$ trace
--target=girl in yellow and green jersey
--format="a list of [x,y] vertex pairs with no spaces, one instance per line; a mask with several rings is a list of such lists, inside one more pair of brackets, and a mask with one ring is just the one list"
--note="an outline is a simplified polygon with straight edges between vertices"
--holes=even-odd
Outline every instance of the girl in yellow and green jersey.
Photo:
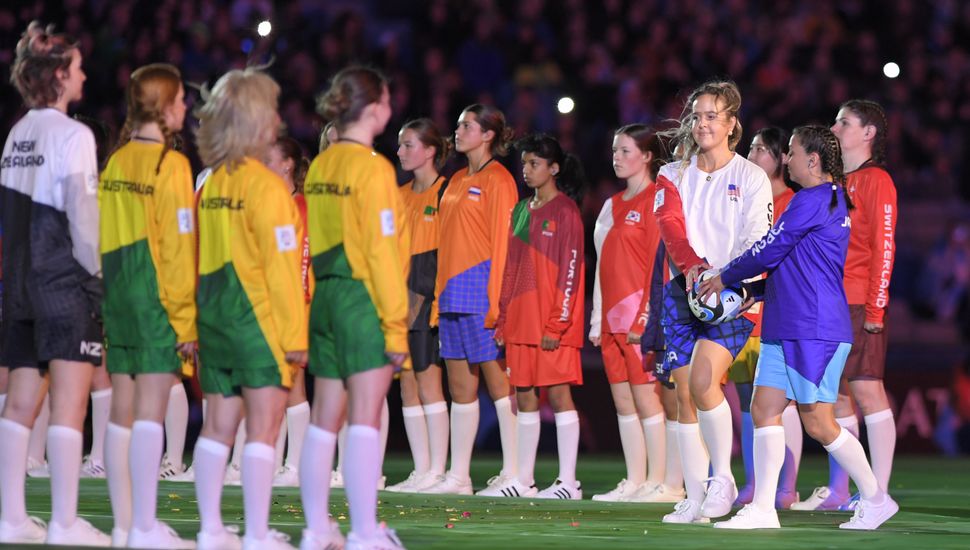
[[406,285],[408,251],[407,232],[401,228],[403,207],[392,164],[372,148],[373,139],[383,131],[391,115],[387,83],[381,75],[367,68],[351,67],[338,73],[317,107],[324,117],[335,122],[340,139],[312,162],[305,185],[312,262],[316,285],[310,312],[310,373],[316,377],[314,399],[300,465],[301,495],[307,522],[302,545],[307,548],[343,547],[339,527],[328,518],[328,496],[337,432],[342,424],[346,408],[349,423],[343,477],[350,508],[351,529],[346,541],[348,548],[403,548],[393,531],[376,523],[377,487],[381,467],[380,416],[394,370],[403,366],[408,355],[407,336],[408,295]]

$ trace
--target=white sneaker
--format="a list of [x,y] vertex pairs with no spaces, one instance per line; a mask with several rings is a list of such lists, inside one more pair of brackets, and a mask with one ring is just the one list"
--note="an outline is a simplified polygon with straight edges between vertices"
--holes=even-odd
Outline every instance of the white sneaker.
[[105,478],[105,467],[102,461],[93,460],[89,455],[84,458],[80,472],[80,478]]
[[722,476],[715,476],[707,479],[708,485],[705,498],[701,506],[701,514],[705,517],[712,518],[725,516],[731,512],[732,506],[737,497],[737,487],[732,479]]
[[45,543],[49,545],[63,545],[75,547],[80,546],[110,547],[112,543],[112,538],[108,535],[100,531],[84,519],[77,517],[74,522],[70,527],[65,528],[53,521],[48,525],[47,536]]
[[667,487],[663,484],[651,484],[645,482],[630,496],[622,500],[624,502],[647,503],[674,503],[679,502],[685,498],[686,494],[683,488],[678,489],[674,489]]
[[394,530],[389,528],[382,522],[379,527],[378,532],[373,536],[367,539],[362,539],[352,532],[348,533],[345,550],[403,550],[406,548],[397,536]]
[[195,481],[194,470],[192,466],[190,466],[181,473],[172,476],[166,479],[166,481],[177,482],[187,482],[191,483]]
[[28,457],[27,464],[27,468],[26,472],[28,477],[37,478],[50,478],[49,466],[45,460],[39,460],[32,457]]
[[410,491],[413,493],[423,493],[439,481],[442,475],[430,471],[423,474],[417,479],[414,482]]
[[241,470],[240,466],[231,463],[227,465],[224,480],[224,485],[241,486]]
[[134,548],[144,548],[148,549],[155,548],[178,549],[196,549],[196,541],[181,539],[176,532],[168,525],[161,521],[156,521],[154,527],[148,531],[141,531],[132,525],[127,542],[127,547]]
[[342,473],[338,470],[333,470],[331,476],[331,488],[344,488],[344,483]]
[[728,520],[714,523],[715,528],[744,530],[753,529],[776,529],[780,528],[777,512],[774,508],[767,510],[762,510],[756,507],[752,504],[747,504],[739,510],[735,516]]
[[789,509],[801,511],[836,511],[839,507],[848,497],[839,495],[832,492],[828,486],[822,486],[814,489],[812,495],[803,501],[795,502],[790,505]]
[[296,550],[296,548],[289,543],[291,536],[273,529],[270,529],[263,538],[257,539],[248,535],[243,538],[242,550]]
[[111,546],[114,547],[119,547],[123,548],[128,546],[128,542],[129,532],[119,527],[114,527],[111,532],[112,543]]
[[235,526],[226,526],[221,532],[213,534],[201,530],[197,535],[196,541],[198,550],[242,550],[242,540],[238,535],[238,528]]
[[663,523],[682,524],[700,524],[709,523],[709,518],[703,517],[700,512],[701,504],[695,501],[684,499],[676,504],[673,512],[665,515],[662,520]]
[[423,473],[419,473],[416,471],[411,471],[406,479],[398,483],[386,487],[386,490],[390,492],[401,493],[406,493],[413,492],[413,488],[418,481],[426,475]]
[[26,520],[19,525],[12,525],[8,523],[0,521],[0,543],[7,544],[19,543],[26,544],[43,544],[47,536],[47,524],[42,520],[33,516],[28,516]]
[[187,469],[185,463],[173,464],[165,454],[162,459],[159,471],[159,480],[169,480],[173,477],[182,473]]
[[878,503],[865,500],[860,500],[854,511],[852,518],[848,522],[840,524],[840,529],[861,530],[874,530],[888,520],[899,511],[899,506],[888,494],[884,494],[883,500]]
[[491,477],[488,481],[485,488],[475,492],[475,495],[482,496],[490,496],[494,497],[501,496],[505,496],[501,491],[501,489],[513,482],[517,482],[517,477],[512,475],[507,475],[504,471],[499,473],[499,475]]
[[273,487],[298,487],[300,484],[299,475],[299,471],[295,468],[289,465],[284,465],[279,469],[274,477],[273,482]]
[[640,486],[630,483],[627,479],[623,478],[614,489],[606,493],[594,495],[591,500],[605,502],[620,502],[634,494]]
[[472,483],[470,478],[460,479],[449,472],[442,476],[438,476],[438,482],[422,492],[426,494],[444,494],[473,495],[473,490]]
[[481,496],[490,496],[516,498],[533,498],[537,497],[538,491],[536,485],[528,486],[522,484],[517,478],[513,478],[507,483],[500,487],[494,488],[499,494],[494,494],[484,495],[481,491],[475,494]]
[[546,499],[578,500],[582,500],[582,491],[580,482],[576,481],[575,484],[565,484],[559,478],[554,483],[546,489],[539,491],[535,498]]
[[300,550],[344,550],[345,540],[340,531],[339,526],[335,520],[330,519],[330,530],[327,534],[320,535],[313,532],[308,529],[303,530],[300,546]]

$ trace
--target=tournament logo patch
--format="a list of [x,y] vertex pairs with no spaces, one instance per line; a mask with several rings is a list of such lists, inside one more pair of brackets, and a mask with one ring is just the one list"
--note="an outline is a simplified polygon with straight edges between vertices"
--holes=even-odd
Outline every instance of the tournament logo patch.
[[639,212],[631,210],[626,216],[625,219],[626,222],[637,223],[641,222],[641,215]]
[[738,186],[734,184],[729,184],[727,188],[727,196],[731,202],[738,202],[740,197],[740,192]]

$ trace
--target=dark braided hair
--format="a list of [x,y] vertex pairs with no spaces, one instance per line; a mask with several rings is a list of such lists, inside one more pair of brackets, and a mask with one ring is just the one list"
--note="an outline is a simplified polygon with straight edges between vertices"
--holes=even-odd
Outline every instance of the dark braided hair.
[[871,147],[871,160],[874,164],[881,165],[885,164],[887,143],[888,124],[885,112],[881,105],[875,101],[863,99],[852,99],[842,104],[840,109],[847,109],[858,116],[863,127],[871,125],[876,129],[876,135]]
[[557,140],[546,134],[529,134],[515,143],[515,148],[522,153],[531,153],[545,160],[551,164],[555,163],[559,165],[559,171],[554,177],[557,188],[579,204],[587,186],[586,176],[581,162],[575,155],[565,152]]
[[793,138],[797,138],[807,154],[818,154],[820,159],[822,173],[831,175],[833,184],[832,196],[830,204],[830,211],[836,208],[838,204],[838,188],[841,187],[844,195],[847,209],[852,210],[854,206],[845,190],[846,177],[844,173],[841,149],[838,139],[829,128],[819,125],[806,125],[795,128],[792,133]]

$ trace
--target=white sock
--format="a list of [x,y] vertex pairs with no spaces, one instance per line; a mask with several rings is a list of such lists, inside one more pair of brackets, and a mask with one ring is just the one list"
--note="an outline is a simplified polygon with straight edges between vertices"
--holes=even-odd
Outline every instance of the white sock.
[[580,431],[580,426],[578,414],[574,409],[554,414],[557,431],[557,444],[559,460],[559,472],[558,479],[564,483],[576,485],[576,469]]
[[284,454],[287,437],[287,426],[285,417],[281,419],[281,423],[274,449],[274,465],[273,470],[274,474],[283,466]]
[[516,475],[517,463],[517,458],[518,454],[516,450],[517,441],[516,432],[516,416],[512,411],[511,401],[509,397],[503,397],[493,402],[495,407],[499,426],[503,460],[502,472],[508,475]]
[[678,441],[684,478],[688,499],[702,504],[706,493],[703,481],[707,478],[710,464],[708,453],[701,435],[699,425],[695,423],[679,423]]
[[541,428],[541,420],[539,411],[526,412],[520,410],[517,416],[517,452],[518,456],[517,471],[517,478],[522,485],[529,487],[535,484],[534,475],[535,463]]
[[45,461],[46,439],[46,433],[48,428],[50,416],[50,401],[48,392],[45,398],[38,415],[34,422],[29,443],[28,452],[28,457],[41,462]]
[[753,444],[753,456],[755,479],[755,489],[752,502],[755,507],[765,511],[774,510],[778,479],[785,457],[785,435],[783,426],[767,426],[754,429]]
[[866,425],[869,451],[873,472],[877,479],[880,489],[887,492],[891,474],[896,440],[896,428],[892,409],[886,409],[863,417]]
[[6,397],[6,393],[2,393],[4,394],[0,394],[0,414],[2,414],[3,409],[5,405]]
[[[83,445],[83,433],[67,426],[53,425],[48,428],[47,444],[50,470],[52,511],[51,522],[55,522],[65,528],[71,527],[75,522],[77,515],[78,492]],[[102,440],[102,455],[103,453],[103,438]]]
[[632,484],[639,485],[646,480],[646,445],[644,439],[642,427],[639,422],[639,418],[637,414],[617,415],[619,432],[627,471],[626,479]]
[[679,450],[679,422],[667,419],[665,425],[665,439],[666,443],[665,464],[665,476],[664,483],[665,487],[677,490],[683,488],[684,481],[682,465]]
[[[131,429],[109,422],[106,429],[104,458],[106,473],[106,478],[114,522],[114,527],[127,531],[131,529],[133,508],[132,503],[133,494],[129,463],[129,452],[132,435]],[[154,475],[157,479],[157,470]]]
[[476,400],[470,403],[464,404],[453,402],[451,408],[451,456],[450,473],[462,480],[470,478],[470,463],[479,422],[479,402]]
[[795,493],[797,477],[803,446],[803,429],[797,407],[788,405],[782,415],[782,422],[785,438],[785,457],[778,489]]
[[379,471],[382,475],[384,459],[386,452],[389,432],[390,416],[389,405],[385,396],[381,412],[381,421],[379,433],[380,439],[380,466]]
[[287,433],[288,435],[286,457],[286,465],[291,468],[298,469],[301,458],[302,449],[305,436],[310,420],[310,415],[311,409],[309,403],[305,401],[299,404],[286,408]]
[[92,446],[90,454],[90,459],[95,462],[103,463],[103,459],[104,439],[107,425],[110,415],[110,407],[112,392],[112,388],[108,388],[90,393],[92,414],[91,416],[92,428]]
[[449,420],[447,403],[443,400],[435,403],[422,406],[427,424],[430,456],[430,471],[437,475],[445,474],[449,447]]
[[663,483],[665,476],[666,462],[666,449],[665,416],[663,412],[641,420],[642,429],[644,435],[648,469],[647,482],[654,485]]
[[300,479],[300,494],[308,529],[319,535],[324,535],[330,532],[329,515],[329,498],[331,477],[337,440],[337,435],[313,425],[307,427],[303,450],[300,459],[299,475]]
[[246,443],[243,453],[242,480],[246,537],[252,539],[261,540],[265,538],[269,529],[268,525],[274,467],[275,448],[265,443],[255,442]]
[[236,436],[232,450],[232,456],[230,464],[234,466],[238,469],[241,468],[242,453],[244,448],[247,437],[247,432],[245,427],[246,422],[244,417],[240,422],[237,431]]
[[28,452],[28,444],[31,433],[30,429],[14,421],[4,418],[0,418],[0,441],[3,441],[3,452],[0,452],[0,519],[9,525],[19,525],[27,520],[25,494],[26,461]]
[[423,407],[420,404],[415,406],[406,406],[402,407],[402,414],[409,445],[411,450],[414,466],[414,471],[420,474],[426,473],[430,467],[429,435]]
[[154,527],[156,515],[158,480],[158,472],[161,460],[164,436],[164,427],[156,422],[144,420],[134,421],[131,431],[131,442],[129,454],[131,487],[133,488],[132,525],[142,531],[148,531]]
[[861,497],[866,500],[872,500],[880,491],[878,483],[867,460],[862,446],[856,438],[847,430],[843,428],[837,438],[825,448],[836,460],[858,487]]
[[708,411],[698,410],[698,423],[709,453],[714,475],[725,477],[734,482],[734,478],[730,466],[730,461],[733,444],[733,427],[730,406],[725,398],[720,404]]
[[166,413],[164,428],[165,433],[166,453],[169,462],[177,468],[181,467],[184,461],[184,448],[188,421],[189,407],[186,392],[183,384],[179,383],[171,387]]
[[344,465],[344,483],[350,511],[351,531],[365,540],[373,536],[377,528],[376,514],[377,510],[377,485],[380,475],[380,431],[369,426],[356,424],[349,427],[347,433],[347,445],[348,459]]
[[343,473],[343,467],[346,451],[346,441],[348,426],[348,424],[346,420],[337,434],[337,462],[336,471]]
[[212,534],[221,533],[224,528],[221,516],[221,502],[222,490],[226,467],[226,462],[230,453],[229,447],[215,440],[200,436],[196,443],[193,460],[193,468],[195,472],[195,486],[200,519],[200,530]]

